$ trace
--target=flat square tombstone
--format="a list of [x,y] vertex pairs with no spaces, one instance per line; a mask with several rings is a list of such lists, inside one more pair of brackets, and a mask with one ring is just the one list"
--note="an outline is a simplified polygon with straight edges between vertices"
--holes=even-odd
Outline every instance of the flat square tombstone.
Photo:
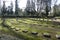
[[32,35],[37,35],[39,33],[37,32],[31,32]]
[[56,35],[56,38],[59,39],[60,39],[60,35]]
[[16,29],[13,27],[11,27],[11,29]]
[[21,29],[19,28],[15,28],[15,31],[19,31]]
[[26,33],[28,32],[28,30],[24,30],[21,32]]
[[46,38],[51,38],[51,35],[48,33],[43,33],[43,36]]
[[15,30],[15,27],[11,27],[12,30]]

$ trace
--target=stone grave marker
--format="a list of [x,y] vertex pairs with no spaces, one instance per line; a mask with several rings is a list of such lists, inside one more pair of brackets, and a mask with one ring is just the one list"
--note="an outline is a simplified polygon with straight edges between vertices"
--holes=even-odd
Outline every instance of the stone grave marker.
[[21,29],[19,28],[15,28],[15,31],[19,31]]
[[43,33],[43,36],[47,38],[51,38],[51,35],[48,33]]
[[21,32],[27,33],[28,31],[29,30],[24,30]]
[[56,38],[59,39],[60,39],[60,35],[56,35]]
[[31,32],[32,35],[37,35],[39,33],[37,32]]

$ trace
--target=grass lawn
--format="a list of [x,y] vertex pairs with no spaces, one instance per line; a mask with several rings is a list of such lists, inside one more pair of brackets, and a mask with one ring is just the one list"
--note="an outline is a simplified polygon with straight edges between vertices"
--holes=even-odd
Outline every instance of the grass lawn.
[[[44,40],[48,39],[44,37],[43,34],[43,33],[47,33],[51,34],[52,38],[51,36],[50,40],[56,40],[55,36],[56,34],[60,34],[60,28],[59,30],[60,26],[60,25],[56,25],[51,22],[48,22],[48,25],[47,22],[45,21],[44,20],[43,24],[41,20],[37,20],[36,18],[36,20],[32,18],[21,18],[17,20],[15,19],[6,19],[5,24],[10,26],[10,28],[16,28],[11,30],[14,31],[16,33],[17,33],[18,36],[27,40]],[[32,32],[37,32],[38,34],[37,35],[33,35]],[[22,32],[25,30],[29,31],[26,33]],[[18,29],[19,28],[21,30],[16,31],[15,29],[17,28]]]

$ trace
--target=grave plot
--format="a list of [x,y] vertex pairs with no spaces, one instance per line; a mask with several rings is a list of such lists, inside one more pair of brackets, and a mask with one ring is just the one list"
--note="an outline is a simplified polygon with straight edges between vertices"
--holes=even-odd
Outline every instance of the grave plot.
[[24,30],[21,32],[26,33],[28,32],[28,30]]
[[[35,20],[34,19],[33,20],[32,19],[30,20],[30,19],[18,19],[19,21],[14,20],[14,22],[12,23],[10,21],[8,21],[10,25],[10,23],[13,24],[11,25],[11,29],[14,29],[19,35],[23,35],[23,38],[26,38],[27,40],[32,40],[33,39],[33,40],[45,40],[47,37],[48,39],[52,39],[56,37],[55,34],[53,36],[52,33],[55,33],[58,32],[60,29],[57,28],[57,26],[60,26],[60,25],[57,25],[56,26],[51,23],[51,22],[48,22],[48,24],[45,21],[42,24],[41,21]],[[20,31],[18,32],[18,31]],[[8,25],[8,24],[7,24]],[[14,27],[13,27],[14,26]],[[20,30],[21,29],[21,30]],[[52,35],[52,36],[51,35]],[[55,36],[55,37],[54,37]],[[52,38],[53,37],[53,38]]]
[[60,39],[60,35],[56,35],[56,38],[59,39]]
[[38,32],[31,32],[32,35],[38,35]]
[[43,36],[46,38],[51,38],[51,35],[48,33],[43,33]]
[[19,28],[15,28],[15,32],[16,31],[22,30]]

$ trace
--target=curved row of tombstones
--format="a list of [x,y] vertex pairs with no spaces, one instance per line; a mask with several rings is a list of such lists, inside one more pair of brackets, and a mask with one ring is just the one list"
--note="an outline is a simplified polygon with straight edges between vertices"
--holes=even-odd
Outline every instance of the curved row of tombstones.
[[[47,38],[51,38],[51,35],[48,33],[43,33],[43,36]],[[22,29],[18,28],[11,27],[11,29],[15,29],[15,31],[18,31]],[[38,32],[31,32],[32,35],[38,35]],[[21,32],[26,33],[28,32],[28,30],[24,30]],[[56,38],[59,39],[60,39],[60,35],[56,35]]]

